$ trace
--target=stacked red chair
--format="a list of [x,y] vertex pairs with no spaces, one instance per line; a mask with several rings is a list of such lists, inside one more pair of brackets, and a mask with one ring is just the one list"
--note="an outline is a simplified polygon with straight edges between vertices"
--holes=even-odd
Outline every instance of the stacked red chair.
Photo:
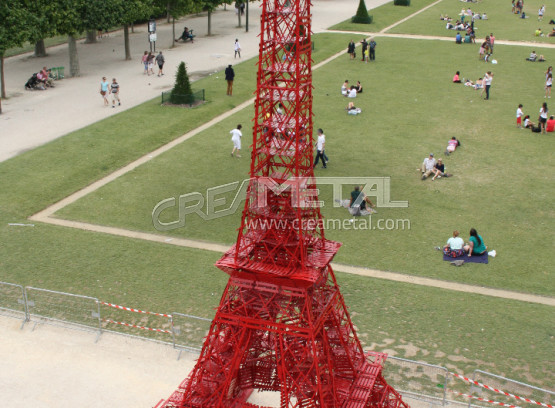
[[255,408],[260,406],[247,402],[252,392],[269,391],[279,394],[279,408],[331,408],[408,407],[397,392],[381,376],[386,354],[363,352],[330,264],[341,244],[325,239],[312,162],[313,152],[312,78],[311,65],[311,5],[309,0],[265,0],[262,6],[260,51],[258,67],[250,181],[237,242],[215,265],[230,276],[196,365],[189,376],[161,406],[196,408]]

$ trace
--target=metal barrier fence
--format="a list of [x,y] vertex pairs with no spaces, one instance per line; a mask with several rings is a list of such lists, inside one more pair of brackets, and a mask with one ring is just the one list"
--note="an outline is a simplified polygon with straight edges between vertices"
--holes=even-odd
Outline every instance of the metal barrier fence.
[[97,298],[31,287],[25,288],[29,321],[33,316],[55,321],[74,324],[87,329],[92,329],[98,332],[97,340],[102,331],[99,304]]
[[[486,388],[471,384],[468,394],[489,400],[494,400],[504,404],[521,406],[527,402],[506,394],[511,394],[523,399],[525,398],[554,406],[555,404],[555,392],[537,387],[484,371],[477,369],[473,372],[472,380],[486,385],[490,388],[498,389],[499,393]],[[487,403],[474,402],[472,405],[487,406]]]
[[387,377],[388,382],[405,395],[410,394],[413,399],[422,400],[434,405],[445,405],[447,385],[449,378],[449,371],[444,367],[391,356],[388,356],[384,368],[384,373]]
[[181,95],[173,94],[173,91],[162,92],[162,104],[167,103],[178,105],[189,105],[191,106],[197,102],[205,101],[205,89],[200,90],[187,95]]
[[[183,351],[199,351],[211,325],[210,319],[179,313],[168,314],[149,312],[99,301],[97,298],[25,286],[0,281],[0,314],[22,319],[24,323],[39,318],[48,321],[67,323],[98,332],[97,341],[103,330],[160,342],[171,345],[179,351],[178,359]],[[385,361],[384,372],[385,379],[406,398],[421,401],[419,405],[439,406],[454,405],[481,407],[494,405],[524,407],[530,402],[548,408],[555,406],[555,391],[544,389],[476,369],[471,379],[451,372],[446,367],[390,356]]]
[[173,322],[174,342],[174,348],[189,351],[200,351],[200,347],[202,346],[204,337],[206,337],[212,321],[209,319],[199,317],[180,313],[173,313]]
[[26,301],[24,288],[20,285],[4,282],[0,282],[0,313],[14,317],[23,319],[23,325],[28,319],[27,301]]

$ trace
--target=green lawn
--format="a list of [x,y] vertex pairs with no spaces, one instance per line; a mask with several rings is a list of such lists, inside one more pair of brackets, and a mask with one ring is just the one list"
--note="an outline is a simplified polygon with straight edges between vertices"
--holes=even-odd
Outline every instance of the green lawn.
[[[553,186],[548,183],[553,170],[553,160],[540,160],[531,168],[530,161],[549,152],[551,138],[515,128],[513,116],[519,102],[534,116],[542,101],[543,65],[528,64],[516,58],[521,47],[497,46],[496,56],[501,61],[519,61],[511,64],[485,65],[475,57],[477,46],[462,48],[447,42],[380,39],[377,64],[365,64],[342,57],[314,73],[315,127],[323,127],[328,137],[326,149],[331,159],[328,171],[316,170],[318,176],[351,177],[391,177],[391,200],[409,201],[409,208],[381,208],[373,218],[374,226],[380,220],[410,220],[410,230],[330,230],[327,237],[344,243],[336,258],[339,262],[462,282],[548,295],[553,293],[552,276],[549,272],[553,259],[551,242],[545,240],[553,226],[553,211],[550,203]],[[59,212],[59,217],[156,233],[152,221],[152,210],[159,201],[191,192],[205,193],[207,189],[247,178],[249,159],[234,160],[230,158],[229,130],[239,123],[244,125],[245,145],[251,145],[253,108],[248,108]],[[454,229],[460,230],[465,238],[472,226],[481,233],[490,249],[496,249],[499,255],[488,266],[470,265],[457,275],[433,248],[444,243]],[[170,235],[231,244],[236,239],[236,229],[240,223],[242,205],[234,215],[207,221],[195,215],[187,216],[185,227],[165,233]],[[415,169],[430,151],[441,156],[450,136],[460,137],[464,148],[445,160],[448,170],[456,175],[451,179],[421,181]],[[481,100],[478,92],[450,82],[455,70],[476,80],[487,69],[494,69],[495,81],[490,102]],[[343,77],[337,78],[337,71],[354,81],[360,79],[367,90],[355,101],[364,111],[360,117],[348,117],[343,109],[347,102],[338,92]],[[345,209],[334,207],[330,188],[322,187],[320,198],[325,202],[324,217],[343,220],[349,218]],[[512,85],[526,80],[537,91],[535,95]],[[168,210],[163,214],[165,223],[177,219],[177,211]],[[545,254],[532,262],[521,254],[540,253]],[[234,191],[226,195],[228,202],[236,195]],[[461,63],[445,64],[447,60],[456,60]],[[353,186],[346,185],[345,197]],[[430,61],[428,57],[432,52],[437,58]],[[202,174],[202,177],[187,177],[191,174]],[[409,50],[420,49],[417,55]]]
[[[511,13],[511,2],[505,1],[502,7],[499,2],[488,2],[484,1],[476,4],[468,3],[470,8],[475,12],[488,14],[488,20],[476,20],[475,25],[477,38],[483,38],[493,32],[497,40],[504,40],[525,41],[555,44],[555,37],[534,37],[535,30],[540,26],[545,33],[550,32],[554,26],[548,24],[549,20],[555,17],[554,8],[549,6],[542,22],[537,21],[537,11],[542,4],[546,4],[544,0],[526,0],[524,10],[530,18],[520,20],[519,16]],[[455,19],[460,19],[459,13],[465,3],[454,1],[443,0],[442,2],[388,31],[390,33],[416,34],[455,37],[456,31],[445,29],[445,22],[438,17],[446,14]],[[526,57],[530,51],[526,50]]]
[[[385,4],[374,9],[369,10],[369,14],[373,16],[373,21],[370,25],[352,23],[350,19],[330,27],[331,30],[346,31],[372,32],[374,33],[378,32],[400,20],[407,17],[412,14],[434,2],[436,0],[412,0],[410,7],[400,6],[395,6],[392,1]],[[357,11],[353,10],[353,16]]]
[[[332,160],[327,170],[316,169],[317,176],[391,176],[391,200],[408,200],[409,208],[380,208],[373,220],[410,219],[411,230],[329,230],[325,236],[345,243],[335,260],[345,263],[545,295],[553,295],[553,242],[554,212],[551,198],[554,192],[552,135],[539,135],[514,128],[514,113],[519,102],[535,120],[543,97],[544,65],[524,62],[522,47],[496,46],[497,66],[477,61],[478,45],[458,46],[449,42],[379,38],[376,63],[366,64],[343,57],[314,72],[314,99],[315,127],[323,127],[328,137],[326,151]],[[236,66],[235,97],[223,97],[225,85],[221,72],[194,83],[194,89],[206,88],[207,104],[188,110],[161,107],[156,99],[0,164],[0,280],[84,295],[157,312],[181,312],[212,318],[226,282],[226,275],[213,266],[219,254],[37,223],[34,227],[11,226],[7,223],[26,223],[29,216],[252,97],[256,67],[253,59]],[[362,342],[379,350],[391,350],[399,356],[445,365],[468,375],[476,367],[549,388],[555,379],[552,367],[554,346],[553,311],[550,307],[342,274],[337,276]],[[237,160],[229,158],[231,146],[229,131],[238,123],[244,124],[244,146],[250,145],[253,110],[249,107],[59,212],[56,216],[156,233],[150,215],[159,200],[247,178],[249,166],[248,154]],[[488,265],[467,265],[457,269],[442,261],[433,247],[442,244],[456,227],[465,237],[472,226],[499,255]],[[205,222],[194,216],[187,218],[186,226],[166,234],[232,244],[241,215],[237,214]],[[441,155],[449,138],[456,134],[464,146],[445,161],[454,178],[421,182],[415,169],[430,151]],[[455,70],[474,80],[490,68],[495,75],[491,101],[482,101],[474,90],[450,83]],[[343,109],[348,101],[338,94],[343,79],[362,80],[365,90],[355,101],[364,114],[350,118]],[[316,36],[315,63],[344,49],[351,35],[328,34]],[[323,213],[326,218],[348,219],[345,209],[333,208],[330,188],[322,188]],[[429,2],[414,2],[407,15]],[[544,52],[549,62],[555,58],[554,49]],[[407,344],[416,347],[416,355],[407,354]],[[163,215],[167,221],[177,214],[169,211]]]

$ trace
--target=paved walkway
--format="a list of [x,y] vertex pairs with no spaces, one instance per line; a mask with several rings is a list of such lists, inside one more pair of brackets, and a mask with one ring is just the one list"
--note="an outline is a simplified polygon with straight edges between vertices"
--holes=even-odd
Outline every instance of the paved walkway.
[[[258,52],[260,21],[260,3],[252,3],[250,7],[249,32],[245,33],[244,20],[242,29],[237,27],[238,20],[233,7],[220,8],[212,15],[212,36],[207,36],[207,14],[185,18],[176,23],[176,32],[180,34],[185,25],[193,29],[198,36],[194,43],[179,44],[173,48],[168,48],[172,42],[172,25],[158,20],[157,33],[158,37],[157,50],[162,50],[166,58],[166,75],[162,77],[144,75],[140,58],[149,45],[145,26],[138,26],[130,37],[132,61],[124,61],[123,36],[122,30],[112,33],[95,44],[77,43],[82,77],[65,79],[56,83],[56,88],[44,91],[24,91],[24,85],[31,74],[44,66],[65,66],[67,75],[69,63],[67,44],[49,48],[47,57],[38,59],[29,54],[6,59],[5,71],[8,99],[2,101],[3,112],[0,116],[0,161],[4,160],[48,142],[73,131],[156,97],[172,87],[177,65],[182,61],[186,62],[190,76],[194,79],[238,62],[233,56],[233,45],[236,37],[241,42],[243,59],[254,57]],[[330,26],[348,18],[356,11],[358,0],[315,0],[313,7],[313,32],[317,33],[325,30]],[[122,106],[115,109],[104,107],[98,91],[101,76],[116,77],[121,87]],[[379,6],[389,0],[367,0],[368,8]]]

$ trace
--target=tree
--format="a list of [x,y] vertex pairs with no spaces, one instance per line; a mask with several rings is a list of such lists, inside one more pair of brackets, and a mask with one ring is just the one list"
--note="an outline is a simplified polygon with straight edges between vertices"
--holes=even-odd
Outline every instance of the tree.
[[360,0],[356,15],[352,17],[352,22],[354,23],[365,24],[369,24],[372,22],[372,18],[368,13],[368,11],[364,0]]
[[154,10],[153,0],[115,0],[114,8],[119,24],[123,25],[124,31],[124,37],[125,59],[130,61],[131,55],[129,41],[129,26],[139,20],[148,19],[152,14]]
[[181,62],[178,67],[176,75],[176,81],[171,93],[170,98],[170,103],[177,104],[192,103],[194,98],[192,94],[192,90],[189,78],[187,72],[185,63]]
[[175,47],[174,40],[176,38],[175,27],[175,19],[187,14],[195,11],[195,0],[155,0],[155,5],[159,8],[163,6],[165,8],[167,16],[167,22],[169,22],[171,17],[172,23],[172,38],[171,43],[169,47],[171,48]]
[[56,12],[56,3],[50,0],[23,0],[23,3],[27,10],[27,12],[33,15],[35,19],[34,24],[29,41],[35,44],[35,57],[46,57],[46,51],[44,43],[44,39],[52,36],[56,34],[56,28],[58,15]]
[[211,30],[211,15],[214,10],[225,1],[221,0],[201,0],[201,1],[197,3],[201,10],[207,12],[208,16],[208,22],[207,20],[208,27],[207,34],[208,36],[212,35]]
[[105,30],[118,24],[116,12],[119,0],[57,0],[57,11],[59,14],[57,29],[58,34],[64,34],[68,35],[68,44],[70,64],[70,76],[80,76],[80,71],[76,40],[76,36],[84,31],[94,29]]
[[0,80],[1,84],[0,99],[0,114],[1,112],[1,98],[7,98],[6,94],[4,70],[4,56],[7,49],[17,46],[20,46],[31,37],[32,32],[36,26],[36,19],[33,14],[28,13],[22,0],[10,0],[9,2],[5,1],[0,2],[0,34]]

